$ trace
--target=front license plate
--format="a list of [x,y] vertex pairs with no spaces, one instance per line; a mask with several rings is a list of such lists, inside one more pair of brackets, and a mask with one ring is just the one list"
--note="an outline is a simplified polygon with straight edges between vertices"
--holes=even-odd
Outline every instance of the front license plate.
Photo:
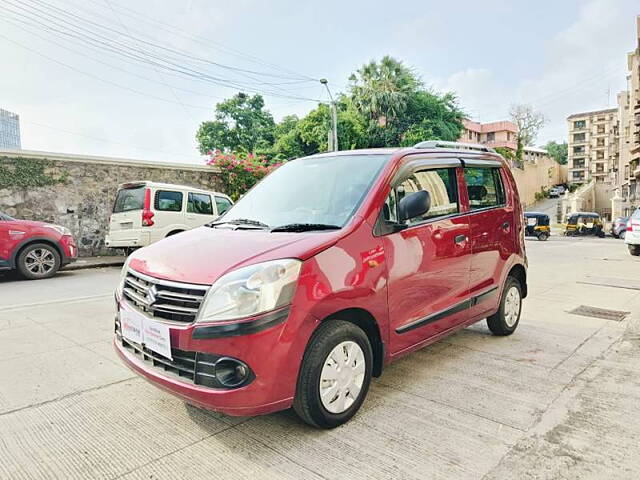
[[152,351],[172,360],[170,337],[170,330],[168,326],[145,317],[137,312],[124,309],[120,310],[120,324],[123,337],[135,343],[142,344]]

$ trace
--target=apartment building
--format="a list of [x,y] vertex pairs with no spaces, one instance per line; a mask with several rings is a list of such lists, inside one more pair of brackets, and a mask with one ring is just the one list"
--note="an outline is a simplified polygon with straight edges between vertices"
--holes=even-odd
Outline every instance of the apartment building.
[[487,146],[493,148],[501,147],[516,150],[517,146],[517,126],[513,123],[509,121],[501,121],[484,124],[465,119],[463,122],[464,129],[459,140],[460,142],[475,143],[479,143]]
[[628,73],[627,78],[628,90],[618,93],[619,142],[618,147],[619,154],[615,182],[617,195],[612,199],[612,205],[614,216],[627,216],[640,205],[640,56],[640,15],[636,19],[636,41],[635,50],[627,54]]
[[18,115],[9,111],[0,108],[0,149],[10,149],[17,150],[21,149],[21,147],[19,117]]
[[597,184],[612,184],[614,167],[617,166],[618,144],[618,112],[616,108],[574,114],[567,117],[569,133],[568,146],[569,183],[587,183],[594,179]]

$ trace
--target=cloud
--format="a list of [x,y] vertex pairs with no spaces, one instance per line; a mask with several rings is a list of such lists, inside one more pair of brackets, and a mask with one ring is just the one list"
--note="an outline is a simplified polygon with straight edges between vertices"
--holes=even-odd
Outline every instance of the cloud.
[[[462,104],[470,113],[472,118],[482,121],[491,121],[507,117],[511,103],[529,103],[548,117],[548,123],[539,136],[538,143],[544,143],[551,139],[561,139],[566,137],[566,116],[576,112],[615,106],[615,95],[618,90],[625,88],[626,62],[626,53],[634,47],[635,29],[634,2],[625,0],[614,2],[603,0],[592,0],[581,5],[575,21],[549,38],[544,46],[546,62],[536,71],[532,68],[531,74],[510,85],[500,80],[503,72],[480,68],[466,69],[453,74],[436,85],[442,90],[457,90]],[[509,67],[506,61],[504,69]]]

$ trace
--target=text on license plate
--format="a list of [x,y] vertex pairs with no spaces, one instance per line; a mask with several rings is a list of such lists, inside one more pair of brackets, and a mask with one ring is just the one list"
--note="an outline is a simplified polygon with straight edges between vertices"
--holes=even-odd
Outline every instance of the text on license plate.
[[170,331],[168,326],[148,318],[136,312],[122,309],[120,311],[120,326],[123,337],[133,342],[145,345],[148,349],[172,360],[171,352]]

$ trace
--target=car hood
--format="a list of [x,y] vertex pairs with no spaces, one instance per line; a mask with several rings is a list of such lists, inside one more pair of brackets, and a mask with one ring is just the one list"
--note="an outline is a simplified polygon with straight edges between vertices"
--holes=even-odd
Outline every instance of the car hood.
[[315,232],[289,233],[282,232],[272,233],[267,230],[234,230],[223,228],[201,227],[172,236],[139,250],[132,254],[129,265],[132,269],[156,278],[188,283],[209,285],[213,283],[225,273],[236,268],[261,262],[283,258],[296,258],[304,260],[335,244],[344,233],[343,230]]

